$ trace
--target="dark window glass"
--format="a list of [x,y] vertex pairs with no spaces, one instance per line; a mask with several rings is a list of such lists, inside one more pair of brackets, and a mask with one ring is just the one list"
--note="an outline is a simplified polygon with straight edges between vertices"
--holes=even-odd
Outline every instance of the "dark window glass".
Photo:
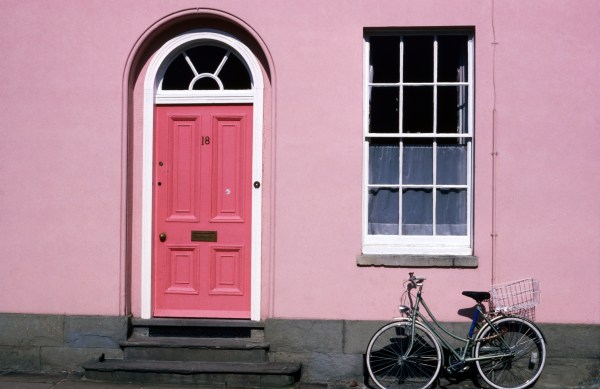
[[467,102],[467,86],[439,86],[437,90],[437,133],[464,133],[463,129],[466,128],[467,112],[466,102]]
[[404,82],[433,82],[434,48],[433,41],[433,36],[405,36],[404,39]]
[[182,55],[178,55],[170,64],[163,78],[162,87],[163,90],[187,90],[191,81],[195,77],[193,72]]
[[231,53],[227,61],[219,74],[219,78],[222,80],[225,89],[232,90],[243,90],[252,88],[251,79],[247,69],[242,62],[235,54]]
[[467,47],[468,37],[463,35],[456,36],[450,35],[442,35],[438,37],[438,82],[465,82],[468,74],[467,57],[468,50]]
[[403,103],[403,133],[429,133],[433,132],[433,86],[405,86],[403,90],[404,94]]
[[374,36],[370,38],[370,63],[373,74],[372,82],[377,83],[395,83],[399,82],[400,68],[400,38],[397,36]]
[[370,104],[370,116],[369,131],[372,133],[399,133],[399,87],[371,87]]
[[225,48],[214,46],[201,45],[203,46],[197,46],[187,50],[186,52],[193,64],[199,74],[205,73],[209,73],[213,74],[217,69],[227,52]]
[[197,80],[196,81],[193,86],[193,90],[219,90],[220,88],[216,80],[212,78],[208,77],[204,77]]

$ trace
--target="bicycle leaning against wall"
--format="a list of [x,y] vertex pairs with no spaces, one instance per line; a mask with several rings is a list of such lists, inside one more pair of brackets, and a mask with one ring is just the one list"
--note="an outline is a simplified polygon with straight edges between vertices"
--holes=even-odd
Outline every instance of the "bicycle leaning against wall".
[[[540,376],[546,360],[545,339],[540,329],[528,318],[510,312],[527,313],[539,302],[539,290],[537,281],[530,279],[493,287],[492,292],[482,292],[466,291],[461,294],[476,300],[475,312],[467,338],[463,338],[451,333],[438,322],[426,304],[421,293],[425,279],[410,273],[405,285],[410,306],[399,306],[402,317],[382,327],[371,338],[366,353],[366,364],[370,377],[379,388],[428,388],[434,384],[444,361],[448,361],[445,367],[449,373],[465,371],[474,364],[483,380],[493,387],[500,389],[508,388],[521,389],[532,385]],[[458,348],[453,348],[443,336],[441,332],[463,344]],[[483,301],[490,301],[490,310],[487,314]],[[428,313],[429,321],[420,311],[422,307]],[[450,354],[444,359],[443,351]]]

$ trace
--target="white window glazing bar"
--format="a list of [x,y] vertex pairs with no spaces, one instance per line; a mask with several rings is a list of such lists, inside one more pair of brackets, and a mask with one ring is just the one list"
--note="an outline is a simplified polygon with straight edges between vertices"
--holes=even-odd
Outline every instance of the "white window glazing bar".
[[421,138],[430,138],[435,137],[439,139],[444,138],[449,138],[453,139],[460,138],[469,139],[473,136],[467,133],[463,134],[457,134],[451,133],[445,134],[443,133],[439,134],[435,134],[432,132],[428,133],[422,133],[406,134],[368,133],[365,136],[368,138],[406,138],[404,139],[412,138],[416,139]]
[[[474,121],[474,110],[473,112],[474,93],[474,38],[470,33],[467,41],[468,49],[468,56],[467,60],[468,72],[468,81],[467,114],[468,126],[467,131],[469,135],[473,135]],[[467,183],[470,187],[467,191],[467,234],[468,234],[471,247],[473,247],[473,206],[473,184],[474,180],[473,175],[474,168],[473,161],[473,140],[472,138],[467,141],[467,156],[468,160],[467,165]]]
[[[433,138],[432,155],[433,160],[432,165],[433,172],[432,176],[433,180],[432,197],[432,235],[437,236],[437,161],[437,138]],[[437,135],[437,115],[438,89],[437,85],[438,63],[438,42],[437,35],[434,35],[433,46],[433,62],[434,60],[433,72],[433,133]]]
[[403,169],[404,139],[401,135],[404,133],[403,123],[404,101],[404,88],[403,84],[404,78],[404,36],[400,36],[400,47],[399,51],[400,55],[399,96],[399,119],[398,132],[400,137],[399,142],[399,176],[398,203],[399,201],[398,210],[399,217],[398,222],[398,235],[402,237],[403,219]]
[[[369,132],[369,121],[370,113],[366,111],[363,115],[363,189],[362,213],[363,247],[366,243],[365,239],[368,235],[368,225],[369,179],[369,162],[370,158],[369,149],[369,142],[367,135]],[[363,86],[364,90],[363,97],[363,107],[369,107],[369,103],[371,94],[370,79],[370,38],[364,38],[363,61]]]

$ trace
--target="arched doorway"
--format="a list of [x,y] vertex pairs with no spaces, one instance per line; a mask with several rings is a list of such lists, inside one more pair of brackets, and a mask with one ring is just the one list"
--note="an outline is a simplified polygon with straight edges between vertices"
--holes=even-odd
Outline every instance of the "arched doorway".
[[141,318],[157,316],[243,318],[260,319],[261,294],[261,207],[263,108],[263,77],[258,60],[246,45],[226,32],[206,29],[185,32],[167,41],[154,55],[147,68],[143,93],[143,116],[141,234]]

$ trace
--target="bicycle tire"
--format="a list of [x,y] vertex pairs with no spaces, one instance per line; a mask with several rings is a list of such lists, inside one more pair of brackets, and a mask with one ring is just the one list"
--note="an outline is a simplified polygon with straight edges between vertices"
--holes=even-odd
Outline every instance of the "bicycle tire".
[[374,383],[381,389],[406,388],[414,389],[430,387],[435,381],[440,370],[442,359],[442,350],[436,337],[425,327],[417,322],[414,327],[415,332],[413,346],[408,355],[406,351],[410,343],[412,331],[412,322],[408,319],[390,323],[381,328],[374,334],[369,343],[366,354],[366,363],[369,374]]
[[487,357],[491,359],[476,361],[476,365],[480,375],[488,384],[498,389],[523,389],[533,384],[539,377],[546,362],[546,350],[543,335],[536,325],[523,318],[515,316],[495,319],[491,324],[498,332],[498,336],[489,324],[483,327],[476,338],[475,358]]

